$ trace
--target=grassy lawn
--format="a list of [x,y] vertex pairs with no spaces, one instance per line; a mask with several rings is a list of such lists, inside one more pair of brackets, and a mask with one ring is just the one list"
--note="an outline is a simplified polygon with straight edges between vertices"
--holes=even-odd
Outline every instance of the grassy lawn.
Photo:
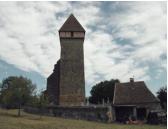
[[76,120],[59,118],[55,117],[43,116],[42,119],[39,119],[40,117],[41,116],[29,114],[22,111],[22,115],[21,117],[17,117],[17,110],[4,110],[0,109],[0,129],[166,129],[166,126],[160,125],[160,126],[142,125],[127,125],[114,123],[110,124],[94,122],[85,121],[81,120]]

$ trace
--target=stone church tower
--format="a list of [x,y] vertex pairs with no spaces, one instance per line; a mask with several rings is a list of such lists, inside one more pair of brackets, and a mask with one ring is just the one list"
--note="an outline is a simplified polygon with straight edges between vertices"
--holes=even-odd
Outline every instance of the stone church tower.
[[48,77],[47,82],[47,95],[49,99],[49,101],[54,103],[56,105],[67,106],[74,105],[78,106],[85,102],[85,89],[84,68],[84,56],[83,47],[85,32],[84,28],[82,27],[75,17],[74,17],[72,13],[60,29],[59,32],[60,41],[61,49],[61,57],[60,59],[55,66],[53,73]]

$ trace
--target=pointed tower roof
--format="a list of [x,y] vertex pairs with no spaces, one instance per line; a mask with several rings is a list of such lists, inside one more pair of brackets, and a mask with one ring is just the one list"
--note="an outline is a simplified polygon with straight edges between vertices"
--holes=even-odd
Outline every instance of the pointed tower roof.
[[59,31],[59,32],[62,31],[79,31],[77,32],[81,31],[79,32],[85,32],[84,28],[82,26],[74,16],[75,15],[71,14],[62,26]]

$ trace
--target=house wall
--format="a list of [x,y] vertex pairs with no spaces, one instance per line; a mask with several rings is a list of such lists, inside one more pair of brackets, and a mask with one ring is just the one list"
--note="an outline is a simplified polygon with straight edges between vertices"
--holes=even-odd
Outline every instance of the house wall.
[[[129,109],[128,111],[128,107],[123,105],[121,106],[119,106],[113,107],[113,118],[116,120],[122,121],[125,113],[126,116],[127,115],[129,114],[134,116],[134,117],[138,119],[137,114],[137,110],[140,108],[145,108],[146,110],[146,119],[148,115],[151,110],[160,110],[161,108],[160,103],[146,103],[144,104],[137,104],[137,105],[133,107],[129,107]],[[121,115],[121,112],[122,112],[123,115]],[[120,109],[121,111],[119,111]]]
[[135,106],[117,106],[113,107],[114,110],[113,114],[114,112],[116,113],[112,115],[116,115],[112,117],[114,118],[114,119],[120,122],[122,122],[126,120],[130,115],[136,117],[136,110]]
[[147,110],[146,117],[147,117],[150,111],[153,110],[160,110],[161,108],[160,103],[147,103],[149,104],[145,104],[145,106]]

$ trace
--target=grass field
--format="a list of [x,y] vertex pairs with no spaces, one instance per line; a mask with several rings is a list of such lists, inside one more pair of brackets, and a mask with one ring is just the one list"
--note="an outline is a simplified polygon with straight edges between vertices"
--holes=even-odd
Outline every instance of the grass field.
[[17,117],[17,110],[6,110],[0,109],[0,129],[166,129],[166,126],[160,125],[160,126],[142,125],[128,125],[113,123],[109,124],[105,123],[92,122],[80,120],[76,120],[59,118],[55,117],[43,116],[41,120],[40,117],[41,116],[26,113],[22,111],[22,115],[21,117]]

